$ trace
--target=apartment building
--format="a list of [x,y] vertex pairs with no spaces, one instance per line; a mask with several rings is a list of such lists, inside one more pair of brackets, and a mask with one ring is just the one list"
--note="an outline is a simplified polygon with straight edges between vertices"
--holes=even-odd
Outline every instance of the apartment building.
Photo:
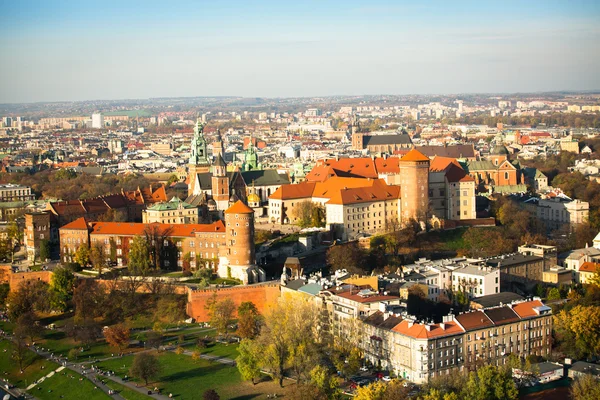
[[36,196],[31,192],[31,188],[26,186],[13,184],[0,184],[0,201],[3,202],[23,201],[34,200]]
[[537,208],[537,217],[545,222],[549,228],[556,229],[564,225],[574,225],[583,223],[587,221],[589,217],[589,203],[579,200],[573,200],[562,197],[553,197],[555,198],[540,199]]
[[470,298],[495,294],[500,292],[500,269],[478,265],[468,265],[459,268],[452,271],[452,289],[454,292],[461,291],[467,293]]

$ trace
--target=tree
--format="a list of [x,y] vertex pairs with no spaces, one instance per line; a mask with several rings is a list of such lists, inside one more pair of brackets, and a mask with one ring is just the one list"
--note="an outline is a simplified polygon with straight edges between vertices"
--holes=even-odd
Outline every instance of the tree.
[[[400,380],[394,380],[389,382],[387,386],[384,394],[381,400],[389,400],[404,399],[408,398],[408,395],[411,389],[409,387],[405,387]],[[444,400],[458,400],[458,397],[454,398],[446,399]]]
[[103,332],[105,338],[107,342],[110,346],[118,348],[121,353],[129,344],[130,336],[130,329],[122,324],[118,324],[105,328]]
[[591,305],[587,306],[579,304],[569,310],[564,309],[554,316],[554,328],[557,341],[560,343],[560,348],[576,358],[581,358],[600,353],[600,306]]
[[474,400],[516,400],[518,397],[518,391],[512,378],[510,371],[506,370],[502,370],[490,365],[486,365],[470,373],[462,397]]
[[45,262],[50,259],[51,255],[50,245],[49,240],[45,239],[41,241],[40,240],[40,244],[39,257],[41,261],[41,262]]
[[360,248],[356,242],[352,242],[344,245],[333,245],[327,252],[327,262],[331,267],[333,271],[345,269],[347,271],[352,274],[362,274],[369,272],[365,264],[365,252]]
[[556,300],[560,300],[561,298],[561,294],[559,289],[557,288],[552,288],[548,290],[547,300],[549,301]]
[[49,310],[48,291],[48,284],[42,281],[36,280],[28,280],[20,283],[16,291],[9,293],[7,301],[9,305],[8,314],[9,318],[13,321],[17,320],[19,316],[25,313],[37,311],[38,312],[44,312]]
[[474,257],[481,258],[496,256],[496,255],[511,252],[514,248],[514,244],[509,240],[504,237],[502,229],[497,227],[491,228],[484,228],[472,227],[467,229],[462,238],[463,240],[463,245],[461,253]]
[[203,394],[203,400],[220,400],[220,397],[217,392],[213,389],[208,389],[210,390],[206,390]]
[[7,226],[6,233],[8,241],[9,241],[10,247],[11,262],[14,263],[14,257],[16,246],[21,243],[22,243],[23,239],[23,231],[14,220]]
[[312,304],[296,298],[287,296],[279,299],[278,303],[269,310],[265,317],[264,324],[258,339],[261,349],[262,365],[269,370],[282,387],[284,373],[287,367],[290,367],[298,381],[307,380],[309,373],[318,362],[316,340],[317,312]]
[[54,310],[64,312],[67,308],[68,303],[70,302],[73,296],[74,288],[76,279],[73,273],[69,270],[65,268],[58,268],[55,269],[51,279],[50,289],[52,293],[51,300],[51,305]]
[[239,307],[237,312],[238,316],[238,325],[237,334],[242,338],[247,338],[252,339],[256,337],[259,333],[260,329],[260,316],[256,307],[251,301],[241,303]]
[[103,271],[108,268],[108,263],[107,258],[105,253],[105,249],[103,245],[99,243],[97,243],[91,247],[89,257],[92,264],[94,268],[98,271],[98,275],[101,276]]
[[185,304],[177,298],[170,296],[163,296],[158,300],[157,304],[155,316],[156,320],[169,324],[173,324],[182,321],[185,317]]
[[354,399],[357,400],[382,400],[385,394],[386,388],[387,386],[385,382],[377,381],[365,386],[358,387]]
[[160,365],[157,357],[151,354],[145,352],[136,354],[129,372],[133,377],[144,380],[146,386],[148,384],[148,380],[151,379],[156,378],[160,372]]
[[172,258],[177,256],[177,248],[170,238],[172,232],[172,228],[161,228],[157,223],[146,227],[143,234],[147,244],[147,248],[149,256],[150,264],[155,271],[165,267],[175,268],[177,260]]
[[81,321],[94,319],[103,316],[106,310],[105,305],[107,302],[107,294],[104,287],[95,280],[89,279],[81,279],[76,284],[73,295],[73,301],[75,308],[75,319]]
[[161,333],[153,330],[149,332],[148,332],[146,340],[146,346],[152,348],[159,349],[162,343],[163,339],[163,337]]
[[255,341],[248,339],[243,339],[238,347],[239,356],[236,359],[236,364],[243,380],[249,380],[254,384],[256,384],[255,379],[260,378],[260,350]]
[[310,201],[302,201],[293,208],[291,213],[292,217],[296,220],[298,225],[303,228],[312,227],[324,227],[326,222],[325,209],[321,204]]
[[145,276],[149,273],[152,266],[150,259],[150,250],[149,245],[145,237],[141,236],[135,236],[131,242],[128,257],[129,258],[128,265],[128,269],[131,275]]
[[593,376],[589,374],[586,374],[582,376],[575,379],[571,387],[571,396],[573,400],[593,400],[600,399],[600,382]]
[[7,299],[10,292],[10,285],[7,283],[0,283],[0,306],[4,306],[6,303],[6,299]]
[[228,333],[229,326],[232,322],[235,309],[235,303],[229,298],[212,302],[208,308],[208,313],[210,321],[211,326],[215,328],[218,333],[227,335]]
[[27,345],[25,342],[25,338],[20,334],[15,332],[13,339],[14,347],[11,356],[12,360],[16,362],[19,367],[20,372],[23,373],[24,369],[24,364],[27,358],[28,352]]
[[322,365],[316,365],[310,372],[310,384],[318,388],[320,392],[324,394],[326,398],[331,398],[335,396],[338,392],[338,382],[336,378],[332,375],[329,369]]
[[85,244],[81,244],[76,251],[73,260],[82,267],[86,267],[89,264],[90,260],[90,252],[89,247]]
[[20,315],[17,319],[15,328],[14,329],[15,334],[20,336],[24,338],[28,337],[33,344],[35,338],[39,336],[42,332],[42,328],[37,323],[34,312],[30,311]]

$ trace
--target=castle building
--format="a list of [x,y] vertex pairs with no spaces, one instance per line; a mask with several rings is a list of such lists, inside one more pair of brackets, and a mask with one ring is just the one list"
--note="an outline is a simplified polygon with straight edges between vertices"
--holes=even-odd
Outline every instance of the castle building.
[[400,159],[400,184],[402,196],[402,220],[407,221],[412,218],[424,225],[428,219],[429,199],[429,166],[430,162],[429,158],[421,153],[417,149],[413,149]]
[[199,223],[199,209],[196,207],[182,201],[178,197],[173,197],[170,201],[166,202],[158,203],[152,205],[142,212],[142,223],[191,224],[195,224]]
[[188,186],[188,195],[196,194],[196,189],[195,187],[197,183],[196,177],[198,173],[208,173],[210,169],[210,164],[207,152],[207,143],[203,133],[204,125],[199,118],[194,128],[194,136],[191,145],[191,152],[188,164],[188,172],[190,179]]
[[[214,269],[222,278],[237,278],[245,284],[265,281],[265,272],[256,266],[254,247],[254,223],[253,211],[240,201],[225,211],[225,223],[220,220],[210,224],[121,223],[117,222],[89,222],[84,218],[80,218],[60,228],[60,249],[61,261],[65,263],[73,262],[75,253],[80,246],[102,246],[109,262],[113,262],[120,266],[127,266],[130,244],[136,236],[160,235],[162,242],[160,268],[175,270],[188,269],[193,270],[206,267]],[[185,264],[189,258],[189,266]]]
[[40,248],[43,241],[50,241],[50,214],[47,212],[34,212],[25,214],[25,220],[24,241],[28,260],[33,261],[37,259],[40,254]]

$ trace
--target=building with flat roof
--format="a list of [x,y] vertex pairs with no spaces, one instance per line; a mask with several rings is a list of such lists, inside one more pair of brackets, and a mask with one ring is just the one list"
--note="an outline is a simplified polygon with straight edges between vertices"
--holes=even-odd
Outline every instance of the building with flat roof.
[[24,201],[35,200],[35,195],[31,192],[31,188],[26,186],[14,184],[0,184],[0,202]]

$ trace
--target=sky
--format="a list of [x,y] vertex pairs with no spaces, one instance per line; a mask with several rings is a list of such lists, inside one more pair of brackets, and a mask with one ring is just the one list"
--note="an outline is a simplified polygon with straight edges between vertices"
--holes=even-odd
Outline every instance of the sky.
[[0,103],[209,96],[280,97],[384,94],[502,93],[600,89],[600,1],[555,0],[455,1],[301,0],[257,1],[180,1],[0,0]]

